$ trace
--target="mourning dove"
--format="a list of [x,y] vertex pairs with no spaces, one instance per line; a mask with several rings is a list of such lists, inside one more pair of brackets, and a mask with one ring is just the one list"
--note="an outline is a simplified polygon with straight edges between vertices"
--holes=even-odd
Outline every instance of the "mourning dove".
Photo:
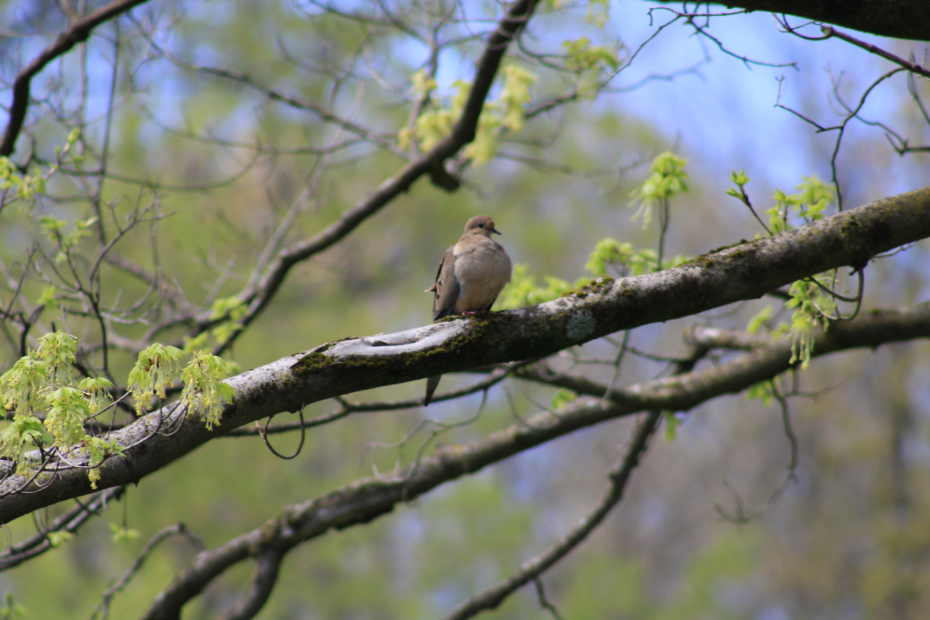
[[[447,316],[459,314],[472,315],[489,311],[503,288],[510,281],[512,268],[510,259],[504,248],[491,238],[491,234],[502,234],[495,229],[494,221],[489,216],[476,216],[467,221],[462,238],[445,252],[438,268],[435,284],[424,292],[434,292],[433,320],[436,321]],[[424,406],[428,405],[441,377],[437,376],[428,378]]]

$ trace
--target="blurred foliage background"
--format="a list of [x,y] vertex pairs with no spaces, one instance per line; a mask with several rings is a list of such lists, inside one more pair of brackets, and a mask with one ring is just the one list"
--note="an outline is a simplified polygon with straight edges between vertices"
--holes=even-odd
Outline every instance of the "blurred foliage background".
[[[730,170],[746,170],[753,203],[766,210],[776,187],[789,193],[807,174],[830,180],[835,133],[819,133],[776,101],[829,125],[840,94],[853,102],[888,65],[840,41],[812,43],[779,32],[771,15],[747,14],[713,20],[711,30],[732,55],[678,23],[661,32],[596,98],[569,103],[505,137],[494,160],[468,170],[466,186],[449,194],[423,181],[324,254],[295,268],[278,296],[226,355],[245,370],[338,338],[399,331],[430,322],[430,287],[438,260],[472,214],[491,214],[514,261],[537,277],[580,278],[593,245],[607,236],[654,248],[658,232],[634,220],[631,193],[648,176],[651,159],[669,149],[686,158],[691,191],[673,200],[666,253],[695,255],[763,233],[746,208],[725,194]],[[779,407],[734,394],[687,413],[674,439],[658,438],[623,501],[591,539],[543,577],[547,595],[563,618],[712,619],[923,618],[930,607],[930,442],[930,344],[915,342],[817,360],[799,377],[804,395],[789,403],[800,456],[795,480],[772,507],[744,525],[725,519],[739,495],[748,506],[763,504],[784,476],[790,453]],[[240,72],[283,92],[319,101],[394,141],[409,113],[410,78],[425,62],[426,48],[400,32],[377,32],[299,1],[229,2],[156,2],[98,29],[82,53],[73,52],[38,78],[36,98],[54,92],[30,130],[38,155],[47,158],[65,139],[53,99],[78,96],[75,75],[85,53],[88,130],[98,142],[110,127],[111,168],[102,195],[125,213],[139,200],[157,199],[168,217],[123,239],[119,251],[142,264],[153,262],[194,301],[207,305],[242,288],[265,241],[294,200],[310,205],[287,233],[290,240],[312,236],[391,176],[403,162],[362,142],[330,156],[323,175],[307,149],[336,139],[332,126],[236,81],[179,66],[153,51],[157,46],[185,62]],[[262,618],[433,618],[503,577],[560,536],[601,497],[605,472],[629,437],[632,420],[620,420],[576,433],[433,493],[367,525],[329,534],[291,554]],[[161,527],[183,521],[210,549],[259,524],[285,507],[414,458],[425,442],[453,443],[479,437],[549,403],[553,390],[509,381],[488,394],[401,412],[356,415],[309,432],[299,457],[282,462],[255,437],[215,440],[166,470],[150,477],[59,549],[0,576],[0,590],[11,593],[27,619],[89,617],[101,595]],[[927,184],[930,154],[896,155],[879,126],[850,123],[836,165],[845,209]],[[588,19],[588,4],[557,11],[550,4],[533,21],[526,47],[559,51],[560,41],[583,37],[626,56],[655,31],[664,16],[645,2],[611,3],[602,27]],[[927,299],[930,257],[923,243],[868,268],[864,308],[898,307]],[[0,38],[0,64],[6,81],[65,25],[51,2],[0,2],[4,30],[29,36]],[[113,607],[112,618],[138,617],[196,551],[178,539],[157,550]],[[686,324],[711,324],[740,329],[770,300],[763,299],[684,320],[636,329],[629,344],[657,355],[676,355]],[[877,89],[862,112],[925,144],[930,136],[899,74]],[[251,573],[243,565],[214,584],[183,617],[211,618],[238,598]],[[80,177],[54,177],[44,211],[69,221],[88,216]],[[0,234],[0,258],[12,265],[40,234],[27,213],[6,211]],[[451,98],[456,79],[469,79],[480,44],[472,41],[441,56],[436,93]],[[547,618],[531,586],[487,617]],[[618,380],[624,385],[655,378],[666,364],[628,356]],[[535,68],[534,99],[565,91],[567,76]],[[350,396],[354,400],[412,398],[424,389],[421,381]],[[154,19],[173,26],[150,41],[135,36],[116,53],[113,40]],[[887,49],[924,58],[928,44],[872,38]],[[431,439],[428,420],[452,424],[481,412],[478,420]],[[357,65],[336,92],[330,72],[357,53]],[[26,517],[4,528],[9,541],[33,534],[34,521]],[[114,271],[110,286],[138,296],[139,283]],[[595,341],[576,354],[609,359],[613,345]],[[463,7],[470,17],[500,14],[496,5]],[[113,542],[111,524],[138,533],[130,542]],[[271,438],[282,454],[296,448],[298,436]],[[121,353],[113,367],[124,377],[134,360]],[[120,66],[109,120],[111,68]],[[612,367],[591,369],[594,378],[610,382]],[[332,410],[326,402],[309,406],[307,417]],[[17,358],[7,347],[0,354],[0,370]],[[532,66],[516,49],[507,62]],[[141,337],[144,326],[126,326],[127,335]],[[443,389],[469,378],[446,376]]]

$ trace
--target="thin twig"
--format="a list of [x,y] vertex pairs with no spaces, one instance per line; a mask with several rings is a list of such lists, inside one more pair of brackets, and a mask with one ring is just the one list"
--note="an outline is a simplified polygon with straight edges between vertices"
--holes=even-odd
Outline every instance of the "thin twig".
[[916,63],[906,60],[872,44],[858,39],[850,35],[838,30],[831,26],[827,25],[820,28],[823,33],[825,38],[836,37],[849,43],[901,66],[911,72],[922,76],[926,78],[930,78],[930,70]]
[[117,0],[91,13],[83,19],[74,23],[57,37],[56,41],[47,47],[24,69],[16,77],[13,88],[13,100],[9,110],[9,117],[2,144],[0,144],[0,156],[8,156],[13,153],[15,144],[23,125],[29,103],[31,80],[52,61],[67,52],[76,44],[86,40],[96,26],[131,9],[148,0]]

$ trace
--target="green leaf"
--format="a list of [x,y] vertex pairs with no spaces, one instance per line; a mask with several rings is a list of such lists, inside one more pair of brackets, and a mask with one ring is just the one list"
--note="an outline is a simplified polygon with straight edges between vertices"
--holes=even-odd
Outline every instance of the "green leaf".
[[139,532],[133,529],[128,529],[123,526],[119,526],[112,523],[109,526],[113,535],[112,540],[117,543],[127,543],[139,537]]
[[747,332],[751,334],[755,333],[770,320],[772,313],[772,306],[766,306],[755,315],[749,322],[747,328]]
[[171,346],[167,346],[156,343],[139,353],[137,361],[129,375],[129,390],[136,402],[136,407],[140,414],[146,411],[150,402],[154,397],[165,398],[167,389],[179,378],[182,361],[186,354],[181,350]]
[[619,67],[620,63],[616,52],[604,46],[592,46],[590,40],[586,36],[575,40],[563,41],[562,46],[565,50],[564,60],[567,67],[576,72],[581,73],[596,68],[608,67],[615,72]]
[[628,265],[634,252],[632,244],[625,242],[620,242],[612,238],[605,238],[597,243],[594,249],[589,256],[585,269],[596,277],[604,277],[608,275],[607,268],[614,265]]
[[50,215],[44,215],[39,218],[40,226],[48,238],[52,241],[59,241],[63,238],[62,231],[67,222],[58,219]]
[[670,442],[675,440],[677,438],[678,430],[682,423],[680,419],[672,412],[664,412],[665,427],[664,432],[665,439]]
[[651,207],[658,202],[668,200],[677,194],[689,191],[687,183],[689,177],[683,170],[688,161],[668,151],[656,157],[651,166],[652,174],[636,189],[632,191],[630,196],[634,198],[633,204],[640,201],[640,207],[632,219],[635,220],[642,216],[644,224],[642,228],[646,229],[651,221]]
[[578,397],[577,393],[563,389],[557,392],[552,398],[550,408],[554,411],[556,411],[576,400]]
[[731,173],[729,178],[733,183],[741,188],[746,185],[750,181],[749,177],[745,174],[744,169],[737,173],[734,169]]
[[764,406],[769,406],[774,398],[774,387],[771,381],[760,382],[748,388],[746,394],[749,400],[760,399]]
[[186,405],[188,413],[197,410],[200,417],[205,423],[208,430],[212,430],[214,425],[219,425],[225,405],[235,397],[235,390],[222,380],[226,378],[228,372],[226,364],[221,358],[198,350],[180,376],[185,385],[181,395],[181,402]]
[[602,29],[609,19],[610,9],[609,0],[588,0],[588,9],[586,13],[585,20],[590,23]]
[[63,543],[68,541],[72,539],[74,535],[70,532],[64,531],[57,531],[55,532],[50,532],[47,534],[49,541],[50,545],[54,548],[60,547]]

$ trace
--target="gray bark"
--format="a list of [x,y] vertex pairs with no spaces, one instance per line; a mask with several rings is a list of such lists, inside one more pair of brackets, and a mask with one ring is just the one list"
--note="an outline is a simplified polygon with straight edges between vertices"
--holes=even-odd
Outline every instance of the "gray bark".
[[[543,357],[621,330],[683,317],[742,300],[752,299],[804,277],[845,266],[863,268],[874,255],[930,237],[930,187],[874,202],[779,235],[718,249],[677,268],[634,278],[598,280],[566,297],[536,306],[493,314],[485,318],[460,318],[400,333],[328,343],[301,354],[289,356],[227,380],[238,396],[225,409],[221,426],[209,432],[197,416],[163,408],[112,434],[126,448],[124,456],[110,456],[100,468],[99,489],[138,481],[224,432],[281,412],[294,412],[309,404],[343,394],[491,364]],[[0,486],[0,522],[5,523],[43,507],[91,492],[86,470],[63,466],[43,480],[41,490],[33,482],[26,493],[14,492],[28,481],[20,475],[9,476]]]

